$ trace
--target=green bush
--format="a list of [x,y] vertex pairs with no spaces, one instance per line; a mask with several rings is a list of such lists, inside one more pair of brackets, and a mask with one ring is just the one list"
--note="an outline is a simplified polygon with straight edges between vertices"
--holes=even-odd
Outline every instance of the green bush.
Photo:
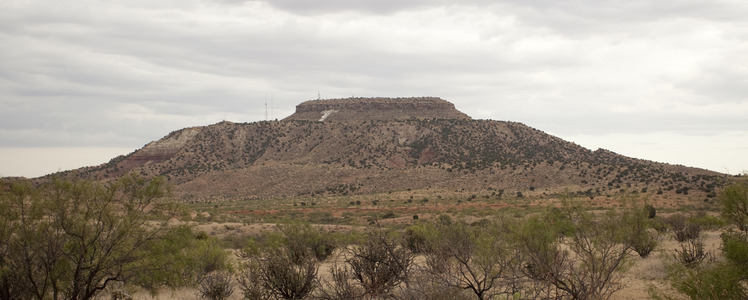
[[390,211],[385,213],[380,217],[383,219],[393,218],[397,216],[396,215],[394,212]]
[[719,199],[722,206],[722,217],[736,226],[742,231],[748,233],[748,181],[743,181],[727,187],[720,195]]
[[709,215],[703,212],[699,212],[694,216],[690,219],[690,222],[697,225],[702,228],[706,230],[717,230],[727,225],[727,222],[723,219],[719,217],[715,216]]
[[[688,268],[682,265],[676,266],[670,270],[670,280],[673,287],[690,298],[695,300],[706,299],[718,300],[727,299],[744,299],[748,298],[748,294],[739,282],[745,279],[738,269],[731,265],[724,263],[718,263],[718,264],[693,268]],[[655,299],[659,297],[660,292],[651,291]]]
[[[595,216],[581,208],[565,201],[561,209],[552,209],[546,215],[530,218],[518,232],[517,240],[523,249],[524,257],[525,274],[534,281],[545,284],[547,292],[559,293],[563,298],[580,299],[607,299],[621,287],[622,272],[631,249],[629,243],[631,231],[626,230],[626,220],[613,211],[600,216]],[[548,223],[549,219],[556,223]]]
[[428,251],[429,249],[427,241],[432,236],[436,234],[433,225],[426,223],[419,223],[406,228],[403,239],[404,246],[409,250],[414,253],[423,253]]
[[652,225],[656,221],[651,217],[653,208],[649,205],[640,206],[638,205],[634,205],[623,210],[622,220],[624,224],[623,228],[627,233],[627,242],[638,255],[643,258],[647,257],[657,246],[659,242],[657,233],[652,229]]
[[647,212],[647,217],[650,219],[652,219],[656,217],[656,210],[654,206],[647,204],[646,203],[645,207],[644,207]]
[[197,240],[187,227],[170,227],[168,219],[178,213],[178,207],[162,200],[168,193],[168,188],[162,178],[147,179],[128,174],[117,181],[106,184],[81,180],[70,181],[57,178],[38,186],[22,181],[8,184],[9,189],[0,189],[0,298],[30,298],[45,299],[61,295],[71,299],[88,299],[96,297],[110,284],[135,285],[154,291],[160,287],[194,284],[195,265],[187,264],[184,259],[195,256],[190,253],[196,244],[215,243],[210,239]]
[[746,278],[748,278],[748,239],[745,234],[739,233],[729,232],[722,235],[723,245],[722,249],[725,253],[725,257],[732,263],[737,266],[742,266],[746,274]]
[[691,246],[686,246],[675,252],[681,263],[671,264],[668,278],[676,289],[692,299],[748,299],[748,288],[745,283],[748,278],[748,234],[745,227],[748,220],[748,211],[746,207],[748,203],[748,187],[745,182],[740,182],[727,187],[720,195],[720,202],[722,206],[722,216],[725,220],[738,228],[740,232],[734,232],[729,228],[722,236],[722,251],[725,257],[725,261],[719,261],[695,266],[690,261],[697,261],[699,256],[703,249],[699,250],[699,245]]
[[644,258],[648,257],[651,252],[659,245],[659,241],[657,239],[655,235],[648,231],[642,233],[634,236],[631,244],[632,248],[640,257]]
[[333,252],[337,248],[337,244],[330,234],[325,233],[308,223],[293,223],[285,225],[281,225],[280,230],[282,234],[283,247],[288,249],[290,257],[293,261],[298,263],[304,260],[306,256],[310,255],[314,256],[317,260],[322,261],[326,260]]

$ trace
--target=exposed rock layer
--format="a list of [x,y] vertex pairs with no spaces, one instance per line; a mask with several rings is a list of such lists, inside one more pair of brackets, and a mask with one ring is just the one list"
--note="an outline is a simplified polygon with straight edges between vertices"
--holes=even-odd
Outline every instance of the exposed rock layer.
[[385,121],[414,119],[470,119],[470,117],[456,109],[453,103],[435,97],[422,97],[418,98],[354,98],[323,100],[312,100],[301,103],[296,108],[296,112],[284,120],[330,121],[341,122],[354,122],[368,120],[376,120]]

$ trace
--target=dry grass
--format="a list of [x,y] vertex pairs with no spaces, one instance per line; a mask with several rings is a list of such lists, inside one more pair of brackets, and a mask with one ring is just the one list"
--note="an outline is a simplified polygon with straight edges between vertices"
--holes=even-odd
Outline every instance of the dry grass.
[[[631,299],[649,299],[648,289],[653,288],[660,291],[672,291],[666,280],[667,273],[666,264],[672,257],[674,250],[678,247],[678,243],[672,239],[666,237],[657,250],[647,258],[641,258],[633,253],[631,257],[631,264],[626,272],[623,280],[625,287],[613,295],[612,299],[616,300]],[[157,295],[153,296],[144,291],[136,292],[133,299],[141,299],[145,300],[156,299],[201,299],[195,288],[184,288],[176,290],[162,289]],[[339,250],[327,260],[320,265],[319,276],[323,279],[330,279],[330,267],[345,262],[345,250]],[[718,255],[719,251],[720,239],[718,231],[709,231],[703,233],[706,250]],[[267,224],[261,225],[244,227],[241,229],[256,232],[267,229],[274,230],[274,225]],[[224,224],[203,224],[204,228],[218,230]],[[241,292],[237,289],[230,299],[241,299]],[[423,259],[416,259],[416,263],[423,263]]]
[[[233,236],[256,236],[264,232],[277,231],[276,224],[292,220],[308,221],[328,232],[366,231],[371,228],[370,221],[375,219],[379,225],[391,228],[402,228],[415,222],[412,216],[417,215],[419,220],[429,220],[446,213],[455,218],[470,222],[494,216],[498,213],[519,218],[542,211],[549,206],[557,206],[561,202],[557,198],[547,197],[518,198],[505,196],[500,198],[478,193],[474,198],[469,191],[420,190],[377,194],[325,197],[314,198],[306,197],[213,204],[200,204],[188,206],[192,211],[192,222],[196,225],[195,229],[224,240]],[[679,249],[679,244],[668,236],[663,238],[657,249],[646,259],[632,253],[629,267],[624,276],[625,287],[613,295],[613,299],[649,299],[648,289],[667,291],[672,290],[666,280],[666,263],[672,259],[675,249]],[[200,299],[196,290],[186,288],[175,291],[163,290],[153,298],[146,292],[138,292],[133,299]],[[581,203],[595,210],[602,211],[622,206],[619,198],[600,196],[592,199],[583,198]],[[702,235],[706,251],[718,256],[721,240],[718,231],[703,231]],[[319,274],[321,278],[329,277],[330,266],[344,263],[344,251],[338,250],[332,257],[320,265]],[[683,204],[659,198],[664,201],[658,204],[658,217],[663,217],[674,211],[687,211],[688,207],[677,209],[669,209]],[[324,212],[329,217],[326,222],[320,222],[317,216]],[[237,288],[231,299],[240,299],[241,291]],[[390,212],[395,215],[384,219],[380,217]]]

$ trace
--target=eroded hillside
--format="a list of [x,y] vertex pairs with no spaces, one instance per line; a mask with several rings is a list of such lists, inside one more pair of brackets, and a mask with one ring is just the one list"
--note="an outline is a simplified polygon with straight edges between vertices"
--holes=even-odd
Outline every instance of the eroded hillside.
[[[114,159],[109,164],[78,171],[80,175],[101,179],[113,178],[128,172],[136,172],[146,176],[163,175],[175,184],[175,193],[187,201],[213,201],[308,195],[379,193],[410,189],[453,190],[490,190],[513,196],[542,196],[555,194],[565,190],[591,197],[624,192],[648,193],[653,195],[670,195],[699,201],[713,197],[722,177],[719,173],[698,169],[663,164],[626,157],[604,150],[592,151],[519,123],[487,120],[472,120],[445,103],[429,98],[426,104],[438,104],[433,110],[414,101],[378,99],[361,105],[371,113],[365,118],[337,118],[333,116],[359,115],[363,108],[352,105],[362,100],[333,100],[325,106],[315,101],[316,108],[297,108],[297,113],[282,121],[246,123],[223,122],[209,126],[189,128],[176,131],[132,154]],[[308,120],[324,116],[331,108],[339,111],[321,120]],[[424,111],[411,118],[401,118],[404,112],[415,114],[419,109]],[[398,101],[408,104],[398,109]],[[384,102],[388,107],[375,109]],[[442,115],[426,119],[425,115]],[[297,114],[309,115],[303,118]]]

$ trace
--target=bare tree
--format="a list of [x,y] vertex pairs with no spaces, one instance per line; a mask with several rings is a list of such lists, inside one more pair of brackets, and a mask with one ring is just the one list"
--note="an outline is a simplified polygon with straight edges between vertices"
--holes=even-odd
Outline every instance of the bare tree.
[[271,299],[271,294],[263,285],[258,262],[245,256],[246,260],[241,266],[239,270],[238,281],[244,299],[259,300],[267,300]]
[[331,281],[324,280],[320,281],[321,288],[315,298],[319,299],[330,300],[362,299],[366,293],[362,287],[354,283],[351,271],[347,266],[340,267],[336,266],[332,266],[330,269],[331,277]]
[[480,299],[490,299],[500,294],[513,295],[517,290],[516,277],[511,273],[513,264],[519,264],[518,253],[510,244],[508,235],[493,224],[485,224],[481,226],[469,226],[462,223],[436,225],[435,231],[437,234],[435,239],[428,241],[429,249],[426,254],[426,260],[427,272],[431,274],[436,285],[452,287],[465,290],[469,290]]
[[363,288],[367,294],[377,297],[382,296],[388,293],[394,288],[402,284],[408,285],[408,276],[413,264],[414,256],[410,251],[401,246],[400,242],[388,237],[386,232],[379,230],[368,234],[367,238],[363,245],[352,248],[351,253],[352,257],[347,260],[347,263],[350,267],[352,276]]
[[304,299],[312,293],[316,287],[316,278],[318,270],[318,261],[310,255],[305,257],[302,261],[296,262],[290,253],[284,249],[279,251],[267,253],[266,258],[260,258],[258,266],[259,274],[263,287],[276,297],[283,299],[293,300]]
[[[619,217],[613,214],[597,217],[576,207],[567,204],[562,210],[561,219],[545,218],[531,218],[517,235],[526,254],[525,272],[528,277],[548,285],[547,295],[558,297],[565,295],[573,299],[608,299],[615,292],[622,288],[621,279],[625,260],[632,248],[627,242],[627,231]],[[558,230],[560,222],[572,226],[566,237],[562,236]]]
[[363,244],[351,246],[343,267],[335,266],[331,268],[332,281],[325,281],[321,283],[323,288],[316,296],[321,299],[365,299],[393,297],[393,290],[398,287],[402,287],[406,289],[409,284],[409,277],[413,264],[414,254],[404,247],[400,241],[389,236],[387,232],[380,230],[369,233]]

